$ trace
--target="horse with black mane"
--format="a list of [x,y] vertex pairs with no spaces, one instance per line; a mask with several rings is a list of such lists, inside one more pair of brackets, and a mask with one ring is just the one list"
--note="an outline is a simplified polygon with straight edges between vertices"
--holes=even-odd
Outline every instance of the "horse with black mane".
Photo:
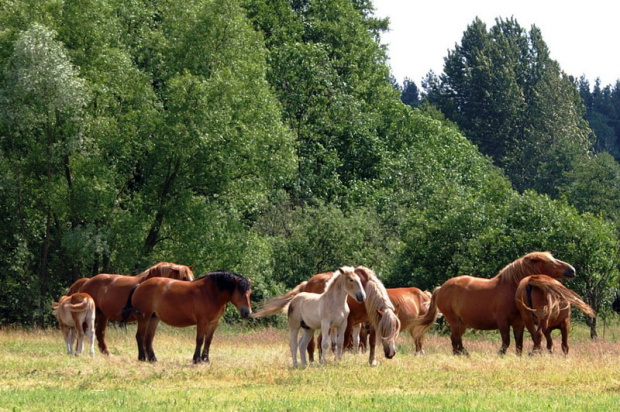
[[153,278],[138,284],[132,291],[123,312],[125,319],[134,314],[138,321],[136,337],[139,361],[157,361],[152,344],[159,321],[174,327],[185,327],[197,325],[196,344],[193,359],[194,363],[209,362],[209,351],[213,336],[221,317],[224,313],[226,304],[230,302],[236,307],[245,320],[252,312],[250,303],[251,287],[250,281],[241,275],[227,271],[214,271],[191,282],[187,282],[166,278]]

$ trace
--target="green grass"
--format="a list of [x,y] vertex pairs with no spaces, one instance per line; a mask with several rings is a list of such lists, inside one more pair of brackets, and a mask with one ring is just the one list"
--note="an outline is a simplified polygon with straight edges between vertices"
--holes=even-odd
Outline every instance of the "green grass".
[[[595,342],[589,341],[586,327],[577,325],[571,335],[571,353],[567,359],[562,354],[517,357],[511,347],[507,356],[499,357],[496,353],[499,346],[497,333],[468,333],[465,342],[471,357],[452,357],[448,337],[430,335],[425,343],[427,356],[416,357],[409,337],[401,334],[397,356],[391,360],[384,359],[379,348],[380,366],[369,368],[366,354],[346,354],[343,362],[335,363],[330,356],[328,365],[292,370],[286,331],[274,329],[242,329],[221,327],[216,333],[211,349],[211,365],[192,365],[191,358],[194,348],[195,328],[175,329],[161,325],[154,343],[159,363],[138,362],[134,339],[135,325],[129,325],[127,331],[113,327],[108,330],[108,343],[113,355],[70,357],[64,353],[64,343],[58,330],[27,331],[16,329],[0,329],[0,410],[49,411],[169,410],[180,411],[199,411],[372,410],[616,410],[620,394],[620,326],[606,328],[605,336]],[[531,345],[526,335],[526,348]]]

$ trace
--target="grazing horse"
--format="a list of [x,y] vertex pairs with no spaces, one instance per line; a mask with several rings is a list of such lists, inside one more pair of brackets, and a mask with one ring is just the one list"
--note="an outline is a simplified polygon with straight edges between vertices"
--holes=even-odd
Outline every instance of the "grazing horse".
[[462,336],[468,327],[480,330],[500,330],[502,343],[499,353],[504,355],[510,343],[510,327],[512,326],[516,343],[516,350],[518,355],[522,352],[524,325],[514,298],[518,284],[524,277],[534,274],[544,274],[554,278],[571,278],[575,276],[575,269],[569,264],[554,258],[549,252],[532,252],[507,265],[495,277],[488,279],[469,276],[460,276],[448,280],[433,292],[428,312],[422,317],[417,319],[413,328],[413,337],[421,337],[432,326],[440,311],[450,325],[453,354],[468,354],[462,343]]
[[157,361],[152,344],[159,321],[174,327],[185,327],[197,325],[196,345],[193,359],[194,363],[209,362],[209,351],[213,336],[227,303],[230,302],[237,308],[244,319],[252,313],[250,301],[251,289],[250,281],[241,275],[226,271],[215,271],[191,282],[187,282],[161,277],[149,279],[136,286],[130,297],[131,304],[126,306],[123,311],[125,316],[135,313],[139,319],[136,337],[139,361]]
[[92,357],[94,354],[94,334],[95,312],[95,304],[91,296],[85,293],[73,293],[75,294],[62,296],[59,300],[53,304],[54,313],[57,319],[65,340],[68,354],[73,356],[73,343],[77,335],[77,345],[75,353],[76,357],[83,352],[83,342],[85,334],[88,337],[90,346],[89,353]]
[[[355,301],[349,297],[347,301],[350,311],[345,332],[345,346],[349,345],[348,339],[352,339],[352,344],[355,352],[359,346],[359,324],[370,323],[369,334],[369,363],[374,366],[377,364],[375,352],[377,333],[384,349],[385,358],[392,359],[395,355],[395,340],[400,332],[401,322],[396,314],[396,310],[389,296],[389,292],[377,277],[374,271],[364,266],[359,266],[354,270],[360,277],[365,279],[365,290],[367,298],[363,304]],[[305,288],[306,292],[316,292],[324,290],[325,284],[329,278],[323,274],[312,277]],[[308,346],[310,360],[312,361],[314,346]],[[321,343],[323,334],[321,333],[318,339]]]
[[532,275],[521,280],[518,286],[515,297],[516,303],[526,327],[530,333],[534,344],[531,354],[540,353],[542,336],[546,338],[548,351],[552,354],[553,342],[551,335],[552,329],[559,329],[561,333],[563,354],[568,355],[569,350],[568,337],[570,326],[571,304],[576,307],[590,317],[596,317],[594,310],[588,305],[574,292],[555,279],[545,275]]
[[[191,267],[167,262],[161,262],[135,276],[129,276],[114,274],[99,274],[91,278],[80,278],[70,287],[70,291],[88,293],[93,299],[96,306],[96,335],[99,348],[102,354],[110,355],[105,341],[105,331],[109,320],[122,321],[121,311],[124,306],[131,291],[137,284],[154,277],[164,277],[183,280],[193,280],[194,276]],[[134,317],[125,321],[135,321]]]
[[413,331],[416,319],[425,315],[428,311],[431,295],[430,291],[423,291],[415,287],[409,287],[405,288],[388,288],[387,291],[389,297],[395,307],[397,315],[401,323],[401,330],[409,332],[414,342],[416,355],[424,355],[423,344],[423,336],[415,336]]
[[[292,357],[293,367],[297,368],[297,349],[299,348],[302,366],[307,366],[306,353],[308,344],[312,338],[316,329],[321,329],[322,335],[328,337],[332,328],[336,328],[336,361],[341,359],[348,314],[347,296],[352,296],[359,302],[364,302],[366,295],[360,279],[352,267],[343,267],[338,269],[327,283],[324,292],[320,294],[304,292],[299,293],[292,298],[288,305],[288,317],[290,333],[290,349]],[[331,340],[327,338],[322,341],[322,351],[319,362],[324,365],[326,354]],[[305,329],[298,345],[299,328]]]

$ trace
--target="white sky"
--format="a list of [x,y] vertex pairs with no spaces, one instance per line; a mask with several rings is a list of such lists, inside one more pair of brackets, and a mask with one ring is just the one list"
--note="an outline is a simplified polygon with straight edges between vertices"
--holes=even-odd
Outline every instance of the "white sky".
[[449,49],[453,50],[456,43],[460,44],[464,32],[477,16],[487,25],[487,30],[494,26],[496,17],[513,18],[529,32],[532,24],[539,28],[550,52],[551,58],[557,61],[564,72],[575,77],[585,75],[592,86],[596,78],[600,78],[602,85],[614,85],[620,77],[620,4],[615,0],[590,0],[586,1],[564,0],[373,0],[376,17],[390,17],[390,31],[382,35],[382,43],[388,45],[390,64],[394,77],[401,83],[406,76],[411,79],[420,87],[421,81],[431,69],[437,74],[443,73],[443,60]]

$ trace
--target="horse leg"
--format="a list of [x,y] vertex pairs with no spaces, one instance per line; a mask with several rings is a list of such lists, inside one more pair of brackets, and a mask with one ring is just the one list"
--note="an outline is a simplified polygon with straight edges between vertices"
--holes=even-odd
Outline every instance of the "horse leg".
[[362,325],[361,323],[352,327],[351,331],[352,349],[354,353],[358,353],[359,352],[360,342],[360,333]]
[[148,316],[140,317],[138,319],[138,323],[136,335],[136,340],[138,348],[138,361],[146,361],[146,350],[145,343],[146,333],[148,329],[149,323],[151,319],[150,314]]
[[369,335],[369,344],[368,342],[369,350],[369,364],[372,366],[377,366],[378,362],[377,362],[375,353],[376,345],[376,333],[375,328],[371,326],[370,328]]
[[77,341],[76,356],[78,356],[82,353],[83,349],[84,332],[82,323],[78,315],[78,313],[73,312],[72,315],[73,321],[75,326],[75,330],[77,335]]
[[108,322],[108,318],[99,310],[96,311],[95,328],[95,332],[99,348],[101,353],[105,355],[110,355],[105,341],[105,333]]
[[210,363],[209,355],[210,347],[215,331],[219,323],[216,319],[208,325],[206,330],[204,346],[201,358],[203,362]]
[[[314,355],[315,347],[316,347],[314,338],[313,338],[309,341],[308,345],[307,350],[309,361],[310,363],[314,362]],[[319,334],[319,340],[321,336]]]
[[568,337],[568,336],[570,329],[570,321],[571,320],[567,319],[560,326],[561,335],[562,343],[562,349],[565,356],[567,356],[569,352]]
[[158,362],[154,352],[153,347],[153,341],[156,330],[159,322],[159,318],[154,314],[153,314],[148,325],[144,341],[145,341],[145,346],[148,362]]
[[298,337],[299,328],[291,327],[290,330],[290,339],[289,343],[292,360],[293,367],[296,368],[298,367],[297,359]]
[[320,355],[320,364],[325,364],[326,354],[329,349],[330,345],[331,338],[330,331],[330,325],[329,321],[321,321],[321,333],[322,337],[321,348],[322,351]]
[[336,360],[338,361],[342,360],[343,351],[344,347],[344,343],[346,334],[346,322],[344,325],[342,324],[336,328]]
[[453,355],[464,355],[468,356],[468,352],[464,347],[462,341],[462,336],[465,332],[466,328],[458,318],[447,319],[450,325],[451,333],[451,342],[453,350]]
[[415,355],[418,356],[424,355],[425,353],[422,347],[423,347],[423,336],[421,336],[417,338],[414,336],[413,329],[409,330],[411,336],[414,341],[415,347]]
[[89,347],[89,354],[90,356],[94,356],[94,322],[92,318],[89,319],[88,319],[84,322],[85,328],[85,333],[88,339]]
[[314,330],[309,329],[304,329],[304,332],[299,342],[300,359],[303,367],[307,366],[306,356],[305,356],[309,342],[313,341]]
[[505,354],[510,344],[510,327],[507,322],[498,322],[498,327],[500,332],[502,343],[502,345],[498,353],[501,355]]
[[516,324],[518,325],[513,325],[513,334],[515,339],[516,353],[519,357],[522,353],[523,347],[523,339],[525,326],[522,324]]
[[551,335],[551,331],[548,329],[547,328],[544,332],[544,334],[546,341],[547,350],[551,355],[553,352],[553,345],[554,347],[553,340]]
[[61,326],[66,346],[68,356],[73,354],[73,344],[72,329],[63,324]]

